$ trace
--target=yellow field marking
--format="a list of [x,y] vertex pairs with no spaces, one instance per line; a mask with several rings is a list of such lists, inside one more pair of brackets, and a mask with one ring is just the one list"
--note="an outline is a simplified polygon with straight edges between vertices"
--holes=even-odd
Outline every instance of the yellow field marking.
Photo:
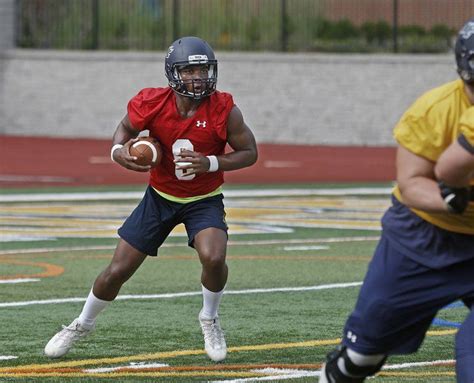
[[[143,354],[128,356],[108,358],[90,359],[42,364],[34,364],[21,366],[7,367],[0,367],[0,372],[8,372],[30,370],[36,370],[56,368],[62,368],[94,365],[107,364],[115,364],[136,361],[157,360],[182,356],[203,355],[206,351],[199,349],[186,350],[163,352]],[[340,343],[341,339],[337,338],[335,339],[321,340],[317,340],[289,343],[281,343],[241,346],[229,347],[227,352],[254,351],[269,350],[302,347],[312,347],[330,345],[336,345]],[[441,336],[454,334],[458,331],[455,329],[449,330],[435,330],[426,332],[428,336]]]
[[9,259],[0,259],[0,263],[8,264],[21,265],[32,266],[42,268],[45,270],[40,273],[19,274],[11,275],[0,275],[0,280],[5,280],[23,278],[40,278],[51,277],[61,275],[64,271],[63,267],[52,264],[40,262],[25,261]]
[[20,378],[21,377],[66,377],[70,378],[79,377],[109,378],[126,377],[197,377],[201,376],[206,377],[214,376],[219,377],[261,377],[268,376],[267,374],[256,372],[251,372],[239,371],[235,372],[231,371],[197,371],[193,372],[123,372],[95,373],[80,372],[68,373],[57,372],[39,373],[33,372],[17,374],[15,373],[0,373],[0,377]]
[[173,358],[183,356],[201,355],[205,354],[205,350],[180,350],[182,351],[159,352],[157,353],[141,354],[129,356],[105,358],[59,362],[46,364],[34,364],[22,366],[8,367],[0,367],[0,373],[7,371],[39,370],[43,369],[85,366],[105,364],[113,364],[137,361],[142,361],[160,359]]
[[[268,376],[267,374],[256,372],[234,371],[211,371],[169,372],[115,372],[103,373],[69,372],[58,372],[36,373],[35,372],[16,374],[15,373],[7,374],[1,373],[0,377],[20,378],[31,377],[66,377],[70,378],[83,377],[108,378],[129,377],[182,377],[224,377],[261,377]],[[456,377],[455,371],[451,372],[447,371],[448,372],[381,372],[376,375],[378,376],[393,377],[416,377],[420,378],[427,377]]]
[[[152,367],[149,368],[145,366],[141,367],[119,367],[121,372],[153,371],[160,371],[162,372],[171,371],[175,372],[180,371],[198,371],[221,370],[238,370],[261,369],[269,368],[278,369],[319,369],[322,365],[322,363],[305,364],[273,364],[225,364],[203,365],[172,366]],[[62,370],[58,372],[68,372]]]
[[[366,200],[346,197],[328,198],[313,197],[295,198],[273,198],[269,206],[262,206],[262,201],[242,201],[243,206],[227,207],[230,232],[234,234],[256,234],[269,232],[264,226],[305,227],[317,227],[365,229],[378,230],[380,226],[380,217],[388,201],[376,200]],[[0,217],[0,223],[4,225],[3,230],[5,234],[20,237],[24,235],[55,237],[59,238],[68,237],[117,238],[116,229],[133,208],[133,204],[109,204],[84,203],[76,204],[63,202],[52,206],[48,204],[29,204],[21,203],[5,206],[0,204],[0,211],[6,216]],[[185,235],[184,228],[180,224],[171,234],[180,236]],[[318,214],[304,209],[323,208]],[[114,212],[114,216],[110,216],[110,211]],[[331,208],[325,212],[324,208]]]
[[[186,350],[163,352],[143,354],[128,356],[108,358],[90,359],[71,361],[60,362],[45,364],[34,364],[21,366],[5,367],[0,367],[0,373],[30,370],[38,370],[56,368],[62,368],[97,365],[104,364],[115,364],[136,361],[156,360],[170,358],[175,358],[181,356],[203,355],[206,351],[199,349]],[[278,343],[257,345],[237,346],[228,348],[228,352],[253,351],[284,349],[302,347],[312,347],[330,345],[338,345],[341,341],[340,337],[335,339],[321,340],[316,340],[288,343]],[[427,336],[441,336],[454,334],[457,330],[428,331]]]
[[280,343],[257,345],[241,346],[233,347],[229,347],[228,350],[229,352],[252,351],[268,350],[293,348],[302,347],[312,347],[328,345],[335,345],[341,342],[340,337],[335,339],[323,340],[316,340],[299,342],[289,343]]
[[[147,366],[137,367],[131,367],[127,366],[119,367],[114,371],[100,372],[99,371],[83,370],[79,368],[62,368],[56,369],[52,368],[26,372],[21,372],[0,373],[0,376],[8,375],[17,377],[29,374],[37,374],[37,376],[48,376],[48,374],[63,374],[63,376],[72,376],[76,374],[90,374],[90,376],[96,376],[99,374],[113,374],[114,377],[118,374],[133,374],[144,373],[149,375],[153,373],[169,374],[188,373],[192,372],[195,375],[200,372],[205,372],[211,374],[211,371],[218,371],[219,375],[227,371],[231,371],[235,373],[240,370],[255,370],[272,368],[273,369],[307,369],[316,370],[322,367],[320,362],[315,364],[228,364],[204,365],[176,366],[148,367]],[[241,371],[240,376],[247,373]],[[252,371],[252,377],[257,373]]]
[[450,335],[454,334],[459,330],[455,329],[451,329],[447,330],[435,330],[427,331],[427,335],[430,336],[439,336]]
[[[224,372],[222,370],[230,370],[254,368],[262,368],[262,365],[247,365],[197,366],[165,367],[172,371],[165,371],[161,368],[145,371],[130,371],[99,373],[77,371],[77,367],[105,364],[127,363],[135,361],[157,360],[182,356],[203,355],[205,351],[195,349],[134,355],[122,357],[91,359],[43,364],[35,364],[20,366],[4,367],[0,368],[0,377],[91,377],[124,377],[128,376],[145,377],[187,377],[200,376],[247,377],[258,376],[254,373],[228,371]],[[230,347],[227,352],[254,351],[284,349],[302,347],[311,347],[340,344],[341,338],[336,339],[316,340],[287,343],[279,343]],[[380,373],[386,376],[435,376],[455,376],[452,372],[442,373],[419,373],[385,372]],[[454,334],[457,330],[428,331],[427,336],[441,336]],[[319,368],[318,364],[307,365],[281,365],[281,368],[304,368],[308,369]],[[276,367],[275,364],[266,367]],[[210,371],[215,369],[221,371]],[[195,372],[190,372],[191,368]]]
[[[5,235],[29,235],[50,237],[63,238],[67,237],[78,238],[117,238],[116,228],[119,227],[122,221],[118,221],[113,224],[95,221],[92,223],[83,222],[72,228],[70,224],[55,224],[47,225],[29,220],[24,223],[30,225],[38,225],[37,227],[27,228],[18,225],[18,227],[3,227],[2,232]],[[233,234],[257,234],[268,233],[267,229],[255,227],[250,227],[246,225],[236,224],[229,222],[229,231]],[[171,231],[171,236],[185,236],[186,232],[183,225],[178,225]]]
[[[60,368],[95,365],[106,364],[115,364],[136,361],[157,360],[182,356],[203,355],[206,351],[199,349],[187,350],[142,354],[129,356],[108,358],[91,359],[52,363],[48,364],[35,364],[22,366],[6,367],[0,367],[0,372],[8,372],[30,370],[37,370],[55,368]],[[340,343],[341,338],[329,340],[316,340],[291,343],[281,343],[243,346],[229,347],[227,352],[253,351],[294,348],[297,347],[311,347],[327,345],[334,345]]]

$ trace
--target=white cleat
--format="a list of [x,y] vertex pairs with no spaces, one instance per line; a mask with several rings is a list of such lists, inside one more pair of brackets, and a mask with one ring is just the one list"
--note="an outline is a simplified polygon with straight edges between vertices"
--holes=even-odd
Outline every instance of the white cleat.
[[53,336],[46,346],[45,345],[44,353],[47,357],[52,358],[59,358],[65,355],[71,349],[75,342],[82,338],[86,336],[94,330],[94,327],[90,329],[85,329],[79,322],[77,317],[69,326],[63,326],[63,329]]
[[219,318],[217,317],[213,319],[204,319],[199,316],[199,320],[203,335],[204,334],[205,350],[210,359],[215,362],[219,362],[225,359],[227,352],[227,348],[224,336],[224,333],[220,325]]

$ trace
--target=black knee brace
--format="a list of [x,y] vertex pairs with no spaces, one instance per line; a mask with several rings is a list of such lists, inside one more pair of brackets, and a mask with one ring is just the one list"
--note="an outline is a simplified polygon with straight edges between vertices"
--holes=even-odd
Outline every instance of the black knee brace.
[[[375,366],[360,366],[356,365],[352,362],[347,354],[347,347],[343,345],[339,345],[336,349],[327,355],[325,371],[327,380],[331,383],[362,383],[366,377],[373,375],[381,369],[386,359],[386,357]],[[338,366],[338,358],[343,358],[346,370],[351,376],[348,376],[342,373]]]

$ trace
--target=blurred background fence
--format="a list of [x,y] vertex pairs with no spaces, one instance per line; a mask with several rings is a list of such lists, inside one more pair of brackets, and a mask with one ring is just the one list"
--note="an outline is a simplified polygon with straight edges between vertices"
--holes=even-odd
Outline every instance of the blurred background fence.
[[208,40],[216,50],[241,50],[345,52],[445,52],[451,48],[454,33],[470,17],[474,16],[474,0],[16,0],[16,46],[22,48],[65,49],[164,50],[177,36],[196,35]]

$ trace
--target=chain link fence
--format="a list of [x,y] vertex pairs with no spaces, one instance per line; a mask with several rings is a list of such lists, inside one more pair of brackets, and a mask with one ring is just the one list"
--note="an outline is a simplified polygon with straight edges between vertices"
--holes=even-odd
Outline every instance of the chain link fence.
[[16,43],[18,47],[52,49],[165,50],[174,39],[181,36],[194,35],[204,38],[216,49],[222,50],[317,51],[342,52],[442,52],[450,49],[455,33],[474,12],[474,0],[99,0],[16,0]]

